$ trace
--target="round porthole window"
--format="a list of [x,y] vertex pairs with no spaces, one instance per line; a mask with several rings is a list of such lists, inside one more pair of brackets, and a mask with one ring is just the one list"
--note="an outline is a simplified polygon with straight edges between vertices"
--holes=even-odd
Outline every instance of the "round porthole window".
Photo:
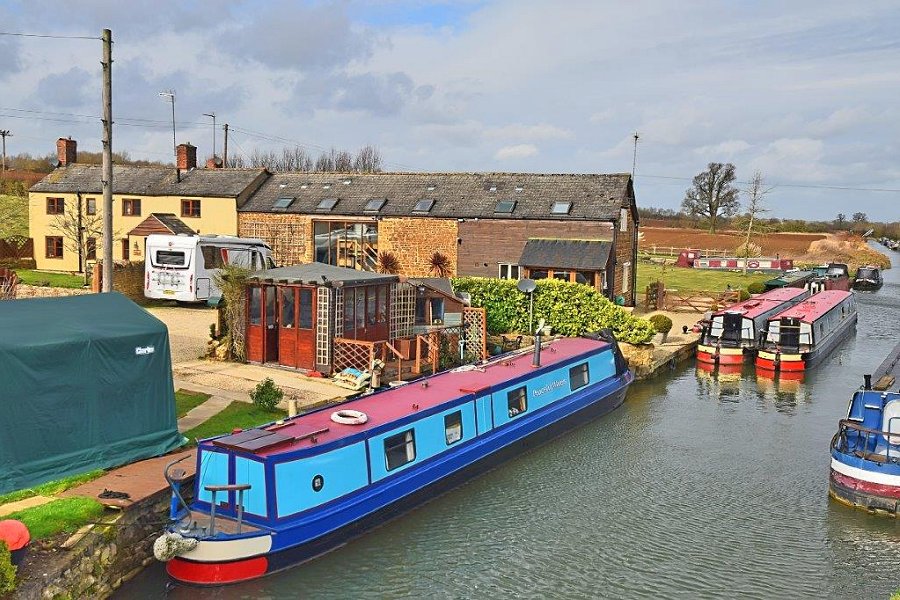
[[324,485],[324,478],[320,475],[315,475],[312,480],[312,489],[316,492],[320,492]]

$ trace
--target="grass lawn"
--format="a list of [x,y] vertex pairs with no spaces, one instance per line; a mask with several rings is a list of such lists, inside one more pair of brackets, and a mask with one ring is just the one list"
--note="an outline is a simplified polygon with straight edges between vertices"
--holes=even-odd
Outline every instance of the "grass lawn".
[[637,271],[637,293],[642,294],[651,281],[661,280],[665,282],[667,288],[681,291],[692,290],[724,291],[729,284],[733,289],[745,289],[750,283],[767,281],[776,275],[770,274],[754,274],[750,273],[746,276],[739,272],[707,270],[658,265],[639,261]]
[[41,505],[10,514],[4,518],[19,520],[27,526],[33,540],[38,540],[50,537],[61,532],[72,533],[85,524],[96,521],[100,518],[104,511],[104,507],[98,502],[89,498],[63,498]]
[[177,416],[178,419],[184,416],[192,409],[206,401],[211,395],[202,393],[183,390],[179,390],[175,392]]
[[0,505],[40,495],[45,496],[51,496],[66,490],[97,478],[105,473],[103,469],[98,469],[85,473],[71,476],[61,479],[41,484],[35,487],[11,492],[6,494],[0,495]]
[[278,410],[270,412],[261,409],[253,404],[238,401],[234,401],[219,413],[200,425],[184,433],[193,446],[196,439],[202,439],[225,433],[229,433],[235,428],[247,429],[283,418],[287,415],[285,411]]
[[20,282],[24,284],[33,285],[68,288],[82,288],[84,285],[84,280],[82,275],[72,275],[68,273],[62,273],[31,270],[26,270],[16,270]]
[[21,235],[27,237],[29,233],[28,222],[28,198],[17,196],[0,194],[0,238],[4,238],[16,235]]

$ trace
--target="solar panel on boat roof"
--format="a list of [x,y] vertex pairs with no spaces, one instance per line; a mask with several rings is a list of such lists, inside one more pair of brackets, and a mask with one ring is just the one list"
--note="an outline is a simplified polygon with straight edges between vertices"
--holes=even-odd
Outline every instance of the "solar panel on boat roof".
[[213,444],[224,448],[254,452],[258,451],[293,440],[293,436],[287,436],[274,432],[268,431],[261,429],[252,429],[214,440]]

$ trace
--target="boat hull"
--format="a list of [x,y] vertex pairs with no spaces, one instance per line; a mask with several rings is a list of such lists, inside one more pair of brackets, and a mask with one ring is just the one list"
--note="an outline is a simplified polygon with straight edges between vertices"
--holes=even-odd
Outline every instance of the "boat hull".
[[698,345],[696,357],[699,362],[710,364],[733,365],[742,365],[749,357],[752,358],[752,350],[744,348],[733,348]]
[[829,480],[829,495],[841,503],[873,513],[885,514],[896,517],[900,511],[900,477],[886,478],[881,473],[851,466],[833,457],[831,472]]
[[[181,556],[167,562],[167,571],[171,578],[182,583],[204,586],[214,586],[246,581],[293,567],[324,554],[421,505],[496,467],[502,463],[609,412],[621,405],[633,376],[628,372],[610,380],[596,384],[593,395],[590,390],[565,405],[565,413],[554,417],[552,409],[541,415],[535,414],[530,431],[509,439],[514,429],[499,430],[488,442],[493,450],[466,464],[455,464],[449,459],[442,475],[390,502],[364,507],[362,516],[357,517],[351,514],[362,510],[357,506],[347,510],[347,518],[336,528],[315,538],[279,548],[265,554],[218,561],[197,561]],[[292,538],[292,530],[278,531],[273,539],[277,541]]]
[[875,291],[881,288],[883,284],[881,281],[877,282],[865,280],[856,280],[853,285],[853,289],[859,291]]

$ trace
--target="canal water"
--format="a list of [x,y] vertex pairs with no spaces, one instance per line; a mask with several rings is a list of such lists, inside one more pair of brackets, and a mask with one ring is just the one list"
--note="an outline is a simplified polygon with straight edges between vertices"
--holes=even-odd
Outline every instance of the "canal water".
[[365,598],[885,598],[900,587],[900,520],[877,517],[836,504],[828,498],[829,442],[846,411],[851,391],[879,364],[900,337],[900,254],[888,252],[895,261],[880,292],[859,294],[858,332],[801,381],[758,379],[751,367],[738,374],[712,374],[697,369],[691,361],[656,380],[634,384],[622,408],[519,458],[313,562],[255,582],[211,591],[170,585],[161,565],[155,565],[121,588],[118,598],[305,598],[328,599]]

